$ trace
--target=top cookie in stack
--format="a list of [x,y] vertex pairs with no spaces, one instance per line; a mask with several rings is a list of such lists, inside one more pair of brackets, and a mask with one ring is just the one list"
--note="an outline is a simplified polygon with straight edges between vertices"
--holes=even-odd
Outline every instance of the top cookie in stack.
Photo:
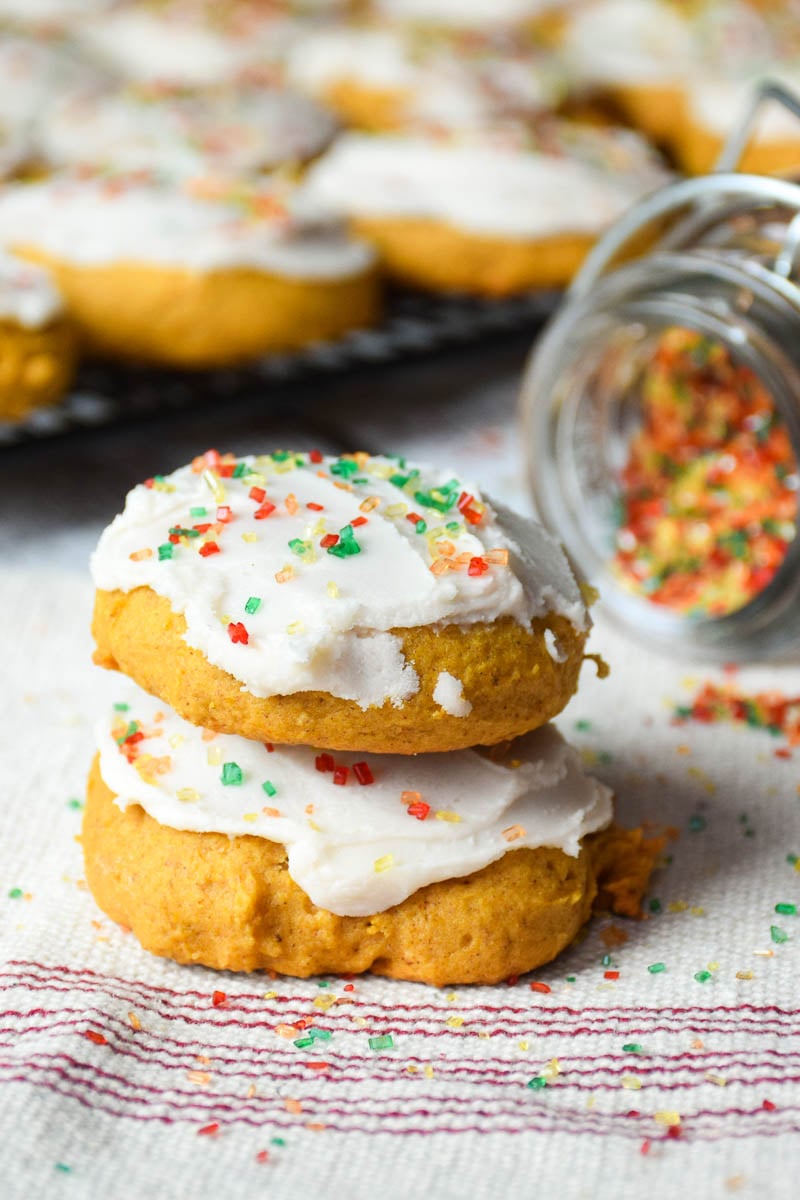
[[262,741],[312,744],[332,749],[409,754],[495,744],[537,728],[560,712],[576,688],[589,622],[578,586],[560,547],[543,529],[486,500],[474,486],[440,471],[419,469],[399,459],[358,454],[329,459],[314,451],[237,458],[212,451],[165,478],[158,477],[131,491],[124,510],[104,533],[92,564],[98,592],[94,624],[97,663],[121,670],[197,725]]

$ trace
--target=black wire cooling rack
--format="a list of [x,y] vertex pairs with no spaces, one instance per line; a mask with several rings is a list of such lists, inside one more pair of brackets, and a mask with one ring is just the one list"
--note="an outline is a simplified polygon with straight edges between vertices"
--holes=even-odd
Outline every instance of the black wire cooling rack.
[[351,332],[337,342],[319,343],[294,354],[272,355],[246,367],[189,372],[108,364],[87,364],[80,370],[73,389],[56,407],[37,410],[20,423],[0,423],[0,446],[8,446],[178,409],[200,406],[251,395],[263,403],[269,401],[270,385],[346,371],[368,364],[388,364],[480,339],[488,342],[499,335],[525,331],[534,332],[555,309],[561,294],[549,291],[500,300],[490,300],[459,296],[428,296],[400,292],[390,295],[384,321],[378,328]]

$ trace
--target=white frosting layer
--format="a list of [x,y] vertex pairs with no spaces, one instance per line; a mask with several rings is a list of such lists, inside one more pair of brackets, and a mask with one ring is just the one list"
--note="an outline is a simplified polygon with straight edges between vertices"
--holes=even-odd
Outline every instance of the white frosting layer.
[[13,321],[26,328],[38,328],[45,325],[62,312],[62,300],[47,271],[35,265],[17,259],[10,255],[0,252],[0,319]]
[[[776,65],[761,72],[754,72],[747,77],[735,79],[711,75],[695,78],[686,88],[687,111],[690,121],[716,136],[724,138],[739,124],[748,110],[756,87],[765,79],[783,83],[796,94],[800,96],[800,65],[792,69],[784,65]],[[787,141],[800,143],[800,119],[781,105],[771,102],[764,105],[756,125],[757,140],[763,143]]]
[[6,20],[20,25],[41,26],[56,28],[66,27],[82,18],[112,6],[117,0],[0,0],[0,20]]
[[666,173],[656,165],[643,143],[634,135],[589,130],[573,140],[562,140],[553,154],[492,140],[441,141],[434,138],[346,134],[312,167],[306,182],[313,197],[347,216],[378,217],[420,217],[438,220],[464,230],[520,238],[538,238],[565,232],[596,233],[604,229],[640,197],[666,180]]
[[148,4],[138,1],[122,5],[94,20],[85,22],[78,31],[81,44],[126,78],[141,82],[157,82],[192,87],[213,85],[248,77],[274,74],[296,33],[295,23],[260,6],[244,3],[220,5],[219,0],[176,0]]
[[335,119],[312,99],[282,90],[243,85],[195,93],[167,94],[147,88],[93,87],[64,97],[52,105],[40,133],[43,148],[49,160],[62,165],[88,164],[128,171],[157,170],[171,174],[198,174],[211,170],[238,174],[305,160],[319,153],[330,141],[336,131]]
[[578,0],[376,0],[375,6],[382,15],[398,21],[429,23],[440,23],[446,25],[480,27],[523,23],[549,13],[569,7]]
[[0,36],[0,123],[7,128],[10,134],[26,138],[33,145],[40,131],[43,116],[56,97],[70,95],[89,80],[97,79],[97,73],[59,46],[46,41],[6,32]]
[[[451,715],[457,717],[467,717],[472,710],[472,703],[465,698],[463,690],[463,683],[449,672],[444,671],[439,674],[433,693],[433,700]],[[546,633],[552,632],[546,629]]]
[[95,265],[129,261],[207,271],[243,266],[308,280],[346,277],[363,272],[374,260],[370,248],[347,237],[340,224],[330,219],[299,190],[294,190],[268,179],[216,188],[212,181],[187,181],[171,185],[125,177],[81,178],[67,175],[7,188],[0,194],[0,244],[8,247],[35,246],[67,262]]
[[[608,825],[612,817],[612,796],[606,787],[584,774],[577,754],[550,725],[517,741],[512,748],[514,766],[493,762],[472,751],[414,756],[368,756],[336,752],[334,765],[348,767],[346,784],[336,785],[332,772],[316,770],[316,751],[306,747],[276,747],[271,753],[260,743],[225,734],[204,740],[204,731],[184,721],[159,702],[140,693],[128,711],[98,725],[102,777],[122,809],[137,803],[161,825],[189,831],[258,836],[287,846],[289,874],[317,906],[343,916],[365,916],[391,908],[425,885],[478,871],[513,849],[551,847],[577,857],[582,837]],[[222,784],[224,764],[236,764],[242,783]],[[352,765],[365,762],[375,782],[362,786]],[[141,730],[146,737],[121,749],[117,740]],[[229,765],[226,777],[239,778]]]
[[607,85],[624,84],[657,86],[679,80],[685,75],[695,52],[691,24],[674,6],[662,0],[594,0],[577,9],[570,21],[563,47],[567,62],[578,81]]
[[[243,459],[248,474],[220,480],[232,520],[174,546],[170,560],[160,561],[157,547],[168,542],[169,531],[215,522],[217,507],[207,478],[185,466],[152,487],[141,485],[129,492],[124,510],[104,532],[92,560],[93,581],[104,591],[150,586],[187,619],[186,641],[260,697],[318,690],[370,707],[389,700],[398,706],[419,689],[416,673],[404,659],[394,628],[490,622],[506,615],[523,624],[554,611],[584,629],[588,617],[562,548],[539,526],[486,501],[472,485],[453,480],[442,470],[412,469],[383,458],[327,459],[317,466],[304,455],[291,455],[282,463],[268,457]],[[351,535],[359,551],[343,557],[320,542],[356,522]],[[464,507],[481,520],[470,524],[456,506],[463,492],[476,498]],[[231,640],[230,624],[245,627],[248,643]],[[207,539],[221,548],[205,558],[198,552]],[[260,520],[255,515],[264,502],[275,505],[275,511]],[[265,501],[249,496],[252,486],[266,490]],[[191,509],[207,509],[207,516],[192,515]]]

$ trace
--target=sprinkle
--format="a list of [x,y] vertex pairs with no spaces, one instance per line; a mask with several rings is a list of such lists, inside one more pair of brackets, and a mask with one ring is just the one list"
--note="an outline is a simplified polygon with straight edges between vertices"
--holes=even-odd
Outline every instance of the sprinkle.
[[540,1090],[546,1087],[548,1082],[546,1078],[542,1075],[539,1075],[529,1080],[526,1086],[533,1090]]
[[688,826],[690,832],[699,832],[706,829],[707,823],[705,817],[699,814],[695,814],[689,819]]
[[762,1103],[762,1110],[769,1112],[774,1112],[776,1109],[776,1105],[771,1100],[765,1099]]
[[477,577],[481,576],[488,571],[489,565],[485,559],[479,556],[474,556],[470,558],[468,569],[468,576]]
[[128,1021],[134,1031],[141,1031],[142,1027],[141,1022],[138,1016],[135,1012],[131,1011],[128,1014]]
[[287,626],[286,631],[289,635],[297,635],[305,632],[305,626],[303,622],[298,619]]
[[726,1077],[714,1073],[710,1071],[704,1075],[707,1081],[717,1086],[724,1087],[727,1083]]
[[374,781],[374,777],[370,768],[366,762],[353,763],[353,772],[358,782],[363,786],[371,785]]
[[776,925],[770,925],[770,935],[773,942],[777,944],[782,944],[789,940],[789,936],[784,929]]
[[196,789],[189,787],[184,787],[177,789],[176,796],[178,800],[184,803],[192,803],[198,801],[200,798],[200,794]]
[[158,546],[158,555],[159,561],[168,561],[173,558],[174,548],[173,543],[168,542]]
[[668,1111],[658,1111],[654,1113],[654,1119],[658,1124],[670,1127],[679,1126],[681,1121],[680,1113],[673,1111]]
[[543,994],[548,994],[552,992],[550,986],[543,982],[536,981],[530,983],[530,989],[531,991]]
[[392,1035],[387,1034],[374,1036],[368,1039],[369,1049],[376,1051],[386,1049],[392,1049],[394,1044]]
[[431,810],[431,806],[422,801],[416,801],[408,805],[408,814],[419,820],[424,821],[428,816]]
[[205,558],[214,554],[220,553],[220,548],[218,544],[212,541],[209,541],[200,546],[199,550],[199,554]]
[[218,1122],[213,1122],[201,1128],[197,1131],[199,1136],[214,1136],[218,1134],[220,1129],[220,1126]]
[[373,868],[376,873],[381,873],[390,869],[394,864],[394,856],[390,853],[378,858],[374,861]]
[[[452,1028],[460,1028],[464,1023],[464,1018],[459,1016],[453,1015],[446,1020],[445,1024]],[[527,1044],[525,1044],[524,1049],[527,1049]]]
[[359,510],[363,513],[369,513],[381,505],[381,498],[375,495],[372,495],[365,498],[359,505]]
[[255,520],[262,520],[267,518],[276,511],[276,505],[268,501],[265,501],[253,514]]
[[349,771],[346,766],[337,766],[333,772],[333,784],[340,786],[346,786]]
[[262,601],[260,597],[252,596],[245,603],[244,610],[247,614],[252,615],[256,614],[261,607]]
[[322,754],[317,756],[315,760],[315,767],[317,771],[324,772],[330,772],[334,771],[335,765],[333,756],[327,753]]
[[622,1046],[623,1053],[629,1053],[638,1054],[643,1052],[643,1046],[638,1043],[627,1043]]
[[326,547],[328,553],[340,558],[345,558],[361,553],[361,547],[355,538],[352,525],[348,524],[339,531],[339,538],[335,544]]
[[707,970],[702,970],[694,974],[694,980],[700,983],[705,983],[712,979],[713,977],[711,972]]
[[216,511],[216,521],[224,524],[229,523],[233,517],[232,509],[226,505],[224,506],[219,506]]
[[624,1089],[631,1090],[639,1090],[642,1086],[641,1080],[634,1076],[630,1075],[621,1076],[621,1085]]
[[736,979],[745,981],[754,979],[754,972],[747,970],[736,971]]
[[618,980],[620,976],[620,972],[617,970],[607,970],[604,974],[604,979],[614,981]]
[[502,833],[503,838],[508,842],[512,842],[521,838],[525,837],[527,832],[525,828],[518,824],[515,824],[503,830]]
[[227,994],[223,991],[215,990],[212,995],[212,1004],[214,1008],[221,1007],[227,1003]]
[[775,905],[775,913],[782,915],[797,915],[797,906],[792,903],[779,903]]
[[648,972],[653,975],[662,973],[666,971],[666,964],[662,962],[657,962],[650,964],[647,968]]
[[144,548],[133,552],[129,556],[130,560],[136,562],[152,558],[153,552],[151,548]]
[[226,493],[225,488],[220,479],[212,470],[205,470],[201,476],[211,492],[214,499],[217,504],[222,504],[226,498]]
[[[264,792],[270,797],[274,797],[277,793],[277,789],[273,783],[269,780],[265,780],[261,785]],[[270,810],[273,812],[277,810]]]
[[217,746],[218,747],[210,747],[207,753],[207,761],[209,765],[214,766],[219,765],[222,761],[222,748]]
[[227,627],[227,632],[232,643],[247,645],[249,642],[249,635],[245,626],[239,622],[230,622]]
[[452,824],[457,824],[461,819],[458,813],[452,812],[448,809],[440,809],[436,814],[436,821],[448,821]]
[[227,762],[223,764],[221,776],[221,782],[227,786],[237,786],[242,784],[243,780],[243,774],[242,770],[238,764],[234,762]]
[[322,537],[320,541],[320,547],[324,549],[329,550],[337,544],[339,540],[339,535],[330,533]]
[[309,452],[309,461],[313,463],[318,464],[323,462],[323,455],[318,449],[314,449]]
[[299,505],[294,493],[289,493],[285,500],[285,506],[290,515],[294,515],[298,511]]
[[275,574],[275,579],[279,584],[287,582],[293,578],[295,573],[293,565],[287,564],[280,571]]
[[396,503],[388,506],[385,510],[386,517],[399,517],[404,515],[408,510],[408,505],[401,503]]
[[339,597],[339,589],[337,585],[334,581],[329,581],[326,586],[327,593],[330,598],[335,599]]
[[498,565],[508,565],[509,559],[509,551],[505,549],[496,548],[489,551],[485,556],[487,563]]
[[106,1037],[101,1033],[90,1029],[84,1032],[84,1036],[86,1039],[99,1046],[103,1046],[108,1044]]
[[314,552],[311,542],[298,538],[293,538],[288,543],[289,548],[299,557],[307,557]]

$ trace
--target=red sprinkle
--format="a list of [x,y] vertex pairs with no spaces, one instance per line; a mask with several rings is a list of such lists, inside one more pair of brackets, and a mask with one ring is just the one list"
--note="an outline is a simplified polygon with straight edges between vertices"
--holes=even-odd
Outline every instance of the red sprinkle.
[[224,478],[228,478],[232,477],[236,464],[234,463],[221,463],[217,469],[220,476]]
[[519,981],[519,975],[511,975],[506,979],[507,986],[516,986]]
[[355,992],[355,987],[353,983],[348,983],[343,986],[343,991],[348,992]]
[[532,991],[544,994],[549,994],[551,990],[550,986],[542,982],[532,982],[530,985],[531,992]]
[[274,745],[269,742],[264,742],[265,748],[269,753],[274,752]]
[[106,1037],[102,1034],[93,1030],[87,1030],[84,1034],[86,1039],[97,1045],[108,1045]]
[[374,777],[370,768],[366,762],[353,763],[353,771],[359,783],[364,786],[374,783]]
[[615,970],[609,970],[604,973],[604,978],[608,980],[615,980],[619,979],[620,972]]
[[422,801],[411,803],[407,808],[407,812],[418,820],[425,820],[428,816],[431,810],[431,806]]
[[772,1112],[776,1110],[776,1106],[775,1103],[767,1099],[762,1102],[762,1107],[764,1111]]
[[225,505],[223,506],[219,506],[216,511],[216,520],[222,523],[226,523],[230,522],[233,516],[230,506]]
[[350,521],[350,525],[355,528],[356,527],[360,527],[368,523],[367,517],[363,516],[358,516]]
[[214,990],[212,997],[212,1003],[215,1008],[225,1005],[227,1001],[227,995],[224,991]]
[[150,489],[154,487],[155,483],[155,479],[151,477],[144,481],[144,486]]
[[331,1065],[330,1063],[323,1061],[307,1061],[305,1064],[306,1067],[312,1070],[320,1071],[329,1069]]
[[168,538],[169,542],[173,544],[176,544],[180,542],[180,535],[174,534],[170,534]]
[[314,463],[318,464],[323,461],[323,455],[318,449],[314,449],[309,452],[309,460]]
[[211,527],[211,522],[205,522],[207,523],[197,524],[192,527],[194,530],[200,533],[206,533]]
[[257,1162],[261,1164],[265,1163],[269,1161],[269,1152],[266,1150],[261,1150],[256,1154],[255,1158]]
[[270,516],[275,510],[276,506],[270,502],[268,500],[258,508],[254,514],[254,519],[264,519]]
[[421,516],[415,512],[410,512],[406,514],[406,520],[415,525],[424,519]]
[[680,1138],[681,1134],[681,1129],[680,1125],[674,1125],[667,1128],[667,1138],[674,1139]]
[[314,502],[308,502],[306,505],[307,508],[312,511],[319,512],[324,511],[324,505]]
[[201,556],[206,557],[220,552],[220,548],[218,544],[214,542],[207,542],[200,547],[199,552]]
[[327,534],[321,539],[320,544],[321,548],[326,549],[337,544],[339,540],[339,535],[335,534]]
[[315,766],[318,772],[334,772],[335,764],[332,754],[324,753],[317,756],[315,760]]
[[235,644],[239,643],[247,645],[249,641],[249,635],[245,626],[240,622],[231,622],[227,628],[231,642]]
[[339,766],[334,769],[333,776],[333,782],[335,785],[342,786],[346,785],[349,772],[348,768],[344,766]]
[[482,514],[476,510],[471,508],[466,508],[462,510],[462,514],[469,524],[476,525],[482,522]]
[[458,510],[462,512],[474,502],[474,496],[463,491],[458,498],[457,505]]
[[651,1146],[651,1142],[648,1138],[641,1143],[640,1149],[640,1153],[645,1156],[650,1153]]
[[256,486],[252,486],[249,491],[249,498],[259,503],[259,504],[263,502],[266,496],[266,489]]
[[219,1123],[213,1122],[201,1128],[197,1131],[199,1136],[213,1136],[217,1134],[220,1128]]
[[488,571],[489,565],[483,557],[475,556],[470,559],[468,570],[468,575],[475,577],[481,576]]

